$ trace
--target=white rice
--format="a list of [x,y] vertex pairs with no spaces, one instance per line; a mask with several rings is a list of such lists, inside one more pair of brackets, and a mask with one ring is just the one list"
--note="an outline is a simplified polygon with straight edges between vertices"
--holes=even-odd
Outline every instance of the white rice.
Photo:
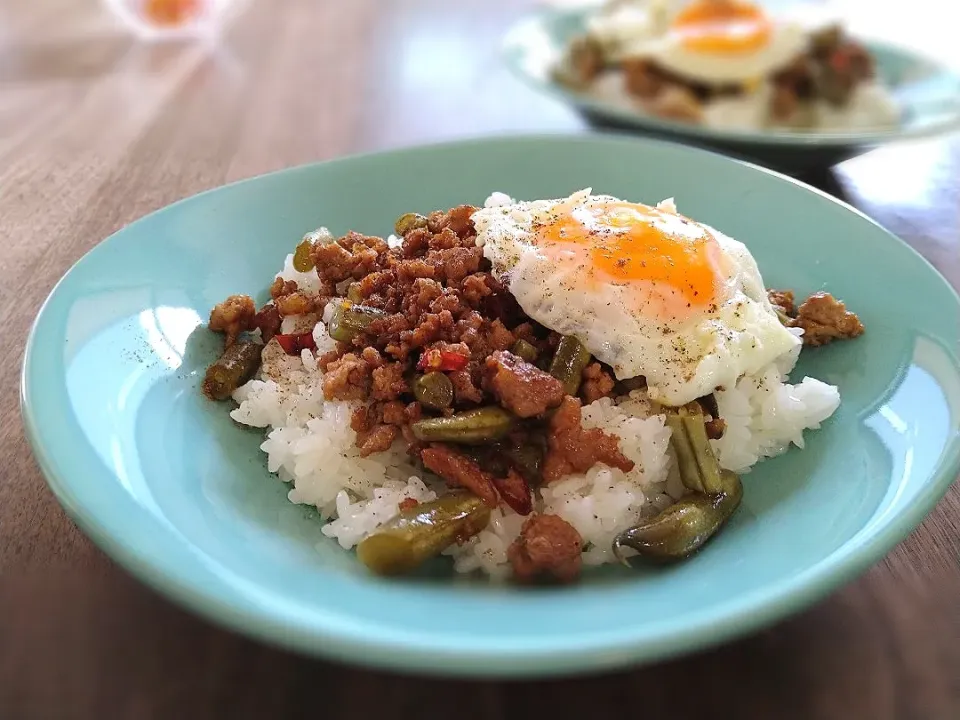
[[[768,82],[759,86],[756,91],[735,96],[715,98],[703,105],[702,126],[722,130],[791,130],[800,132],[809,131],[850,131],[895,128],[901,120],[901,110],[895,98],[887,88],[877,82],[864,82],[857,87],[843,107],[836,107],[824,101],[818,101],[804,105],[787,124],[772,119],[770,110],[773,85]],[[607,70],[600,74],[591,84],[587,91],[590,95],[614,107],[642,114],[649,112],[649,103],[638,99],[624,91],[624,78],[622,70]]]
[[[391,450],[360,458],[349,420],[357,402],[325,401],[315,355],[307,349],[298,357],[286,356],[275,341],[265,349],[261,374],[233,394],[239,405],[230,416],[239,423],[269,430],[261,448],[267,455],[268,470],[290,485],[289,501],[316,506],[327,521],[321,531],[349,549],[397,513],[397,504],[408,497],[422,502],[434,499],[445,486],[433,477],[420,477],[399,440]],[[643,391],[633,391],[629,397],[599,400],[583,408],[583,426],[599,428],[620,437],[620,450],[637,465],[629,474],[599,463],[584,474],[572,475],[535,492],[535,510],[559,515],[575,527],[584,539],[584,564],[597,565],[613,561],[610,545],[614,534],[636,523],[642,515],[663,509],[682,494],[663,416],[655,414]],[[837,409],[840,400],[837,388],[808,377],[790,385],[787,375],[796,360],[796,353],[716,394],[719,410],[728,427],[722,439],[712,442],[723,467],[739,473],[747,472],[761,459],[780,454],[793,445],[804,448],[803,430],[816,428]],[[517,536],[525,518],[506,508],[493,511],[489,526],[465,544],[447,549],[458,572],[482,571],[494,578],[504,578],[508,573],[507,548]],[[322,322],[316,322],[313,331],[318,355],[336,347]],[[317,276],[295,272],[290,255],[280,276],[310,287]],[[497,193],[487,201],[488,206],[511,202],[507,196]],[[290,327],[316,318],[287,318]]]

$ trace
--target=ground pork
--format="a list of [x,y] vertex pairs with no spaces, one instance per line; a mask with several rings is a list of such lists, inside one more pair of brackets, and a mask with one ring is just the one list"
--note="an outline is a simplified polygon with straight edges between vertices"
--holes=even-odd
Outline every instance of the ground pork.
[[805,345],[816,346],[823,345],[838,339],[855,338],[864,332],[864,327],[857,315],[847,310],[844,303],[826,292],[819,292],[812,295],[798,307],[794,326],[804,329],[803,341]]
[[216,305],[211,312],[208,325],[209,329],[215,332],[225,333],[225,346],[230,347],[241,333],[255,328],[256,307],[252,297],[245,295],[232,295],[222,302]]
[[613,376],[603,369],[602,365],[597,362],[592,362],[583,370],[580,392],[585,404],[589,404],[601,398],[611,395],[616,384]]
[[780,290],[770,289],[768,292],[768,299],[775,309],[779,309],[781,313],[789,317],[795,317],[796,313],[795,298],[794,293],[789,290]]
[[581,570],[582,559],[581,555],[582,538],[574,527],[558,516],[546,514],[531,515],[523,525],[520,534],[508,549],[508,556],[515,576],[518,580],[526,581],[541,577],[548,577],[563,582],[571,582],[577,579]]
[[585,472],[598,462],[629,472],[635,464],[621,453],[618,446],[619,438],[596,428],[584,429],[581,425],[581,408],[579,400],[570,396],[566,396],[550,420],[548,436],[548,451],[543,464],[543,478],[546,483],[553,482],[572,472]]
[[269,342],[280,330],[282,322],[282,318],[277,308],[274,304],[270,303],[263,306],[257,313],[254,320],[254,325],[260,330],[262,339],[265,344]]
[[388,450],[391,446],[396,438],[400,435],[400,429],[392,425],[381,424],[374,427],[369,431],[358,434],[356,445],[359,449],[359,453],[361,457],[365,457],[373,453]]
[[519,417],[524,418],[535,417],[560,404],[564,396],[564,387],[558,379],[507,351],[497,351],[487,358],[485,364],[485,379],[487,385],[503,407]]
[[446,481],[448,485],[466,489],[478,496],[490,507],[495,507],[499,504],[493,476],[480,468],[478,464],[466,456],[441,443],[432,443],[420,453],[424,466]]
[[323,378],[323,387],[324,395],[327,400],[362,400],[368,397],[371,386],[371,367],[365,360],[352,353],[347,353],[327,365],[326,371]]

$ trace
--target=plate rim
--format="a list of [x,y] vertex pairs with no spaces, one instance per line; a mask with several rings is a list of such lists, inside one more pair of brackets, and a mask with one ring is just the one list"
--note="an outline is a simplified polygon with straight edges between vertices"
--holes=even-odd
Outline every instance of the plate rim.
[[[822,149],[869,148],[891,143],[939,136],[960,128],[960,103],[951,117],[929,126],[911,129],[900,126],[890,130],[843,132],[810,132],[764,131],[711,128],[661,119],[654,116],[617,107],[609,102],[581,95],[549,78],[540,79],[532,76],[511,59],[511,42],[525,27],[531,25],[544,28],[551,17],[584,16],[586,8],[558,8],[540,7],[526,12],[514,21],[503,35],[500,45],[500,61],[515,79],[537,93],[578,111],[611,120],[632,128],[633,132],[656,132],[708,143],[739,145],[750,148],[818,148]],[[890,41],[874,38],[861,38],[867,48],[879,48],[918,59],[952,76],[960,87],[960,73],[938,59]]]
[[43,441],[38,420],[42,405],[33,398],[36,336],[61,288],[77,270],[133,224],[210,193],[280,174],[315,171],[318,167],[360,160],[487,144],[545,142],[615,143],[663,147],[686,153],[713,155],[785,181],[802,191],[810,191],[851,212],[915,256],[960,306],[958,291],[917,250],[844,201],[786,175],[755,164],[675,142],[616,133],[513,133],[434,143],[359,154],[277,170],[205,190],[158,209],[109,235],[79,258],[49,292],[30,328],[21,369],[20,410],[26,437],[47,484],[66,513],[101,550],[136,578],[162,595],[217,625],[259,640],[310,655],[398,671],[420,671],[439,676],[474,677],[543,677],[594,672],[663,659],[712,646],[758,629],[803,608],[865,571],[905,538],[937,504],[960,473],[960,435],[953,435],[921,489],[897,514],[869,537],[867,524],[833,552],[790,579],[751,593],[719,607],[706,639],[695,632],[699,627],[662,632],[652,637],[628,630],[614,637],[600,633],[589,634],[578,645],[558,643],[520,648],[506,644],[463,651],[439,640],[395,633],[373,639],[367,622],[354,623],[357,627],[337,627],[336,621],[293,629],[275,610],[259,609],[197,586],[188,576],[165,562],[162,553],[143,553],[126,545],[123,538],[115,536],[96,511],[84,506],[84,485],[54,468],[54,440]]

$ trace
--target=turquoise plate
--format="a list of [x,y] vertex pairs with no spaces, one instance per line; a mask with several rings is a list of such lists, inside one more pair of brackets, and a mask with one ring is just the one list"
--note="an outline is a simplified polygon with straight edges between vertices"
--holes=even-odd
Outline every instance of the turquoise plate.
[[891,44],[867,41],[866,45],[876,58],[878,79],[890,89],[902,112],[902,124],[895,129],[848,132],[805,132],[708,129],[687,123],[665,120],[569,88],[551,78],[553,64],[571,38],[584,32],[587,10],[542,9],[524,18],[508,31],[504,41],[504,58],[507,65],[519,78],[534,88],[574,107],[591,122],[600,126],[672,138],[763,163],[786,171],[799,172],[832,165],[878,145],[897,140],[933,135],[960,127],[960,76],[932,60]]
[[[356,157],[277,172],[194,196],[135,222],[97,246],[64,277],[41,310],[28,342],[22,380],[22,416],[38,462],[64,508],[99,546],[144,582],[215,622],[286,647],[362,664],[473,676],[530,676],[593,670],[660,658],[722,641],[769,623],[814,601],[878,560],[919,523],[955,478],[960,464],[960,373],[957,356],[960,307],[956,294],[922,257],[856,211],[787,178],[710,153],[671,144],[614,137],[549,136],[489,139]],[[648,203],[676,195],[681,210],[748,243],[771,286],[834,292],[859,313],[868,329],[862,339],[806,353],[795,375],[810,374],[840,386],[843,406],[802,451],[793,450],[746,476],[744,505],[721,535],[690,561],[660,570],[632,571],[612,565],[571,587],[540,589],[492,586],[477,578],[455,578],[442,560],[416,578],[390,580],[371,577],[350,554],[322,535],[316,511],[286,501],[286,487],[265,469],[260,434],[232,424],[225,405],[203,400],[197,386],[205,368],[216,356],[221,342],[202,327],[210,307],[232,292],[252,293],[262,300],[271,277],[304,232],[319,226],[384,235],[398,214],[479,202],[496,189],[520,198],[558,197],[584,187]]]

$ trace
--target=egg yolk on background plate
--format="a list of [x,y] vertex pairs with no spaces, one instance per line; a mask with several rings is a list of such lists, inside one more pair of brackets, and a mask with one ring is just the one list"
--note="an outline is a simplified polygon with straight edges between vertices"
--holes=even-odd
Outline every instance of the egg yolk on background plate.
[[772,21],[758,5],[734,0],[698,0],[681,11],[672,22],[671,31],[679,36],[683,45],[693,51],[728,55],[753,52],[769,43],[772,31]]
[[204,5],[203,0],[146,0],[143,6],[143,13],[146,19],[159,26],[179,26],[192,21],[199,16]]

